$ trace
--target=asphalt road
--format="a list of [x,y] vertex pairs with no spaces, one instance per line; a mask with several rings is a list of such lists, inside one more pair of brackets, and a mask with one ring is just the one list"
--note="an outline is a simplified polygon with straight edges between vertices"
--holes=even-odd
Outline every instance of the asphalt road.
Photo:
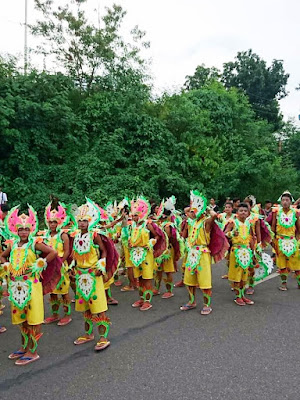
[[[17,349],[20,340],[18,328],[11,325],[8,306],[1,318],[1,324],[7,327],[8,331],[0,336],[0,399],[12,400],[43,399],[70,399],[75,400],[108,399],[167,400],[175,399],[249,399],[300,399],[299,386],[300,352],[299,347],[300,317],[300,294],[295,279],[289,278],[289,291],[281,292],[277,289],[279,278],[271,279],[257,286],[254,306],[239,307],[233,303],[233,295],[227,282],[219,277],[226,271],[223,263],[213,267],[214,286],[213,299],[213,313],[208,316],[200,316],[200,292],[196,291],[199,308],[186,312],[179,311],[179,307],[188,300],[185,288],[174,289],[175,295],[172,299],[164,300],[159,297],[154,297],[152,310],[143,313],[131,307],[131,303],[137,298],[137,293],[121,293],[118,288],[113,288],[113,294],[120,302],[119,306],[111,307],[109,313],[113,324],[110,333],[111,347],[101,353],[95,353],[91,342],[81,346],[74,346],[72,341],[84,331],[81,314],[73,312],[73,322],[64,328],[53,325],[43,327],[44,334],[39,345],[40,361],[20,368],[7,358],[10,352]],[[46,316],[49,316],[49,307],[46,303]]]

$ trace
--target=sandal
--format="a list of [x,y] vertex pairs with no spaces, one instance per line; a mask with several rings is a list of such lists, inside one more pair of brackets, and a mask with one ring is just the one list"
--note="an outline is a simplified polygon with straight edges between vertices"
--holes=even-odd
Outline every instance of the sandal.
[[23,356],[26,352],[24,351],[16,351],[12,353],[7,357],[12,360],[14,359],[17,359]]
[[78,337],[73,343],[76,345],[80,345],[94,340],[94,335],[91,335],[93,336],[88,338],[83,336],[82,337]]
[[189,303],[186,304],[180,307],[181,312],[182,311],[186,311],[191,310],[197,307],[195,306],[197,305],[193,305]]
[[287,286],[281,286],[277,288],[281,291],[287,291],[288,290]]
[[40,357],[41,356],[37,355],[34,357],[22,357],[18,359],[15,363],[15,365],[20,365],[20,366],[29,364],[30,363],[38,360]]
[[59,320],[59,316],[52,316],[47,318],[42,322],[45,324],[50,324],[56,322],[60,321]]
[[168,299],[174,296],[174,294],[170,292],[167,292],[162,295],[162,299]]
[[135,289],[135,288],[128,285],[125,286],[121,288],[121,292],[134,291]]
[[208,306],[204,306],[201,311],[201,313],[200,311],[201,315],[208,315],[212,312],[212,308]]
[[109,341],[106,339],[100,339],[97,343],[95,347],[94,348],[95,351],[100,351],[105,349],[110,346],[110,341]]
[[0,334],[5,332],[8,330],[3,326],[1,327],[0,328]]
[[141,311],[147,311],[151,309],[152,308],[152,304],[148,302],[144,302],[139,309]]
[[118,301],[115,299],[111,298],[107,300],[107,304],[110,305],[118,305]]
[[59,326],[64,326],[69,324],[72,320],[72,318],[68,316],[61,318],[57,324]]

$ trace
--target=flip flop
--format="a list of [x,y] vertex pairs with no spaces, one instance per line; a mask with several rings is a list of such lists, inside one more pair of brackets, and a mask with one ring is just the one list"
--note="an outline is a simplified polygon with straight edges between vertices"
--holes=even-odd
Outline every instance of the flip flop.
[[109,299],[107,302],[108,305],[118,305],[118,301],[115,299]]
[[8,330],[3,326],[1,327],[0,328],[0,334],[5,332]]
[[78,337],[73,343],[76,345],[81,345],[83,344],[94,340],[94,336],[90,338],[82,337]]
[[100,342],[99,340],[94,348],[95,351],[100,351],[105,349],[110,346],[110,341],[106,341],[100,340]]
[[17,359],[23,356],[26,352],[24,351],[25,352],[19,351],[17,351],[12,353],[7,357],[12,360],[14,359]]
[[192,305],[187,303],[187,304],[184,305],[180,307],[181,312],[182,311],[186,311],[191,310],[197,307],[195,306],[197,305]]
[[201,315],[208,315],[212,312],[212,308],[210,307],[203,307],[201,311],[200,310]]
[[[18,359],[15,363],[15,365],[23,366],[38,360],[41,357],[38,355],[35,357],[22,357]],[[24,361],[26,362],[21,362]]]

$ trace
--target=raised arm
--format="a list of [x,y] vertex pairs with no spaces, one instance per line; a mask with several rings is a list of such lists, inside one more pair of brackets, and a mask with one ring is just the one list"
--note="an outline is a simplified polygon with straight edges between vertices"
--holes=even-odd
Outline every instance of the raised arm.
[[47,263],[52,262],[50,261],[54,260],[57,255],[57,253],[55,250],[48,246],[43,243],[36,243],[35,245],[35,249],[42,252],[43,253],[47,254],[46,258],[45,258]]

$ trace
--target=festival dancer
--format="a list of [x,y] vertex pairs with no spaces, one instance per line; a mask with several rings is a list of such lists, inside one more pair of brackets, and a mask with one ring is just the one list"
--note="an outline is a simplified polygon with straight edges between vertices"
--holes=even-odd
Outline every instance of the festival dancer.
[[[195,298],[195,293],[197,285],[202,290],[204,301],[204,305],[201,311],[201,315],[208,315],[212,312],[211,301],[212,288],[211,267],[211,256],[214,256],[216,262],[222,259],[229,246],[224,234],[214,222],[217,217],[217,213],[212,210],[209,211],[209,217],[206,217],[205,213],[207,205],[207,199],[197,191],[191,191],[191,199],[190,212],[191,218],[189,219],[186,227],[182,234],[185,239],[186,237],[187,255],[185,266],[184,282],[187,287],[189,295],[189,302],[179,308],[183,311],[191,310],[196,307]],[[217,229],[217,231],[223,241],[218,251],[219,258],[216,257],[217,254],[211,254],[211,245],[213,241],[212,233],[213,229]]]
[[[235,214],[233,212],[233,204],[232,202],[228,200],[225,204],[223,213],[219,214],[216,222],[222,231],[224,231],[226,227],[226,225],[230,222],[235,218]],[[229,251],[226,256],[227,268],[229,268]],[[228,273],[221,276],[222,279],[228,279]]]
[[248,204],[244,203],[240,203],[237,209],[236,218],[232,220],[232,222],[228,223],[225,230],[227,237],[231,239],[232,243],[230,254],[228,279],[233,282],[233,286],[236,296],[234,301],[238,306],[253,305],[253,301],[245,297],[244,291],[248,278],[249,267],[252,266],[254,246],[253,241],[254,234],[253,227],[248,219],[249,211]]
[[272,210],[272,231],[274,232],[275,236],[273,243],[276,253],[276,264],[280,271],[281,284],[278,288],[282,291],[287,291],[287,278],[290,270],[295,273],[299,290],[300,288],[300,264],[299,245],[300,223],[299,216],[296,209],[292,208],[291,205],[294,200],[290,192],[286,190],[281,196],[279,200],[281,204],[278,208]]
[[[107,306],[103,277],[110,268],[110,262],[115,267],[119,260],[118,255],[112,243],[113,248],[109,251],[113,254],[113,261],[108,251],[108,246],[104,244],[106,240],[105,236],[100,235],[95,228],[101,217],[99,207],[88,198],[87,202],[78,209],[75,228],[80,228],[75,233],[72,256],[74,261],[76,274],[76,302],[75,307],[76,311],[82,312],[84,316],[85,328],[85,334],[77,338],[74,342],[75,345],[80,345],[94,340],[93,329],[93,322],[97,325],[100,338],[94,348],[96,352],[107,348],[110,344],[108,337],[110,326],[110,319],[106,316]],[[110,245],[110,241],[106,242]]]
[[[181,280],[175,283],[174,286],[176,288],[181,287],[185,287],[184,281],[185,265],[187,256],[187,252],[185,246],[183,252],[183,258],[181,268]],[[190,206],[184,208],[184,217],[181,223],[180,230],[179,228],[180,234],[180,235],[184,241],[183,235],[183,231],[184,232],[187,226],[187,222],[190,217],[191,219],[190,210]]]
[[176,198],[172,195],[166,202],[162,202],[160,209],[162,208],[162,213],[159,226],[165,233],[167,244],[167,248],[163,254],[155,260],[157,265],[157,268],[155,278],[155,288],[152,293],[158,296],[163,273],[167,274],[165,279],[164,279],[167,291],[162,295],[163,300],[173,297],[173,275],[176,269],[176,263],[181,256],[180,248],[182,249],[183,245],[182,240],[177,232],[175,225],[172,221],[175,211]]
[[[160,256],[166,248],[166,244],[164,241],[164,245],[160,245],[161,239],[165,237],[162,231],[158,227],[158,226],[147,219],[150,212],[150,205],[146,199],[141,195],[137,200],[131,202],[131,212],[133,221],[129,230],[128,242],[129,246],[130,260],[133,266],[134,278],[139,279],[139,291],[140,299],[133,303],[132,307],[141,309],[139,311],[146,311],[152,308],[151,302],[153,295],[153,290],[152,285],[154,266],[154,258]],[[155,251],[155,246],[161,248],[157,251]]]
[[218,213],[217,221],[216,221],[222,231],[224,231],[225,228],[228,222],[232,222],[230,221],[235,217],[233,213],[233,203],[230,201],[226,201],[224,208],[224,212],[219,214]]
[[[48,228],[48,229],[44,234],[44,242],[49,246],[57,251],[58,255],[62,260],[61,277],[53,293],[50,294],[50,300],[52,316],[49,317],[44,320],[44,324],[49,324],[54,322],[58,322],[57,325],[64,326],[68,324],[72,321],[71,314],[71,301],[69,295],[70,281],[69,268],[67,260],[69,256],[70,250],[69,237],[67,233],[63,232],[62,228],[67,225],[69,219],[67,216],[66,209],[63,204],[59,203],[57,205],[49,203],[45,210],[45,222]],[[59,317],[59,309],[61,304],[63,305],[64,317],[62,318]],[[61,295],[61,300],[57,297]]]
[[[10,359],[17,359],[15,365],[25,365],[35,361],[40,358],[37,352],[38,342],[42,335],[41,330],[41,325],[44,319],[43,288],[41,280],[41,274],[50,262],[54,260],[57,254],[55,250],[42,243],[42,239],[34,237],[38,229],[38,222],[36,214],[33,208],[29,205],[29,217],[24,214],[19,216],[19,211],[16,206],[9,212],[5,220],[5,223],[13,238],[5,251],[1,254],[0,259],[4,264],[4,268],[9,272],[9,284],[8,288],[12,314],[12,324],[20,326],[22,338],[22,348],[8,355]],[[45,258],[38,258],[37,251],[42,252]]]
[[248,295],[253,295],[255,290],[254,288],[255,284],[255,269],[258,265],[256,255],[257,252],[259,257],[262,252],[261,229],[261,222],[263,217],[261,214],[261,208],[259,204],[256,204],[256,198],[252,195],[250,195],[245,198],[244,203],[248,204],[249,213],[248,218],[252,228],[253,236],[252,238],[253,242],[253,249],[254,253],[252,259],[252,263],[248,269],[248,288],[245,289],[245,293]]

